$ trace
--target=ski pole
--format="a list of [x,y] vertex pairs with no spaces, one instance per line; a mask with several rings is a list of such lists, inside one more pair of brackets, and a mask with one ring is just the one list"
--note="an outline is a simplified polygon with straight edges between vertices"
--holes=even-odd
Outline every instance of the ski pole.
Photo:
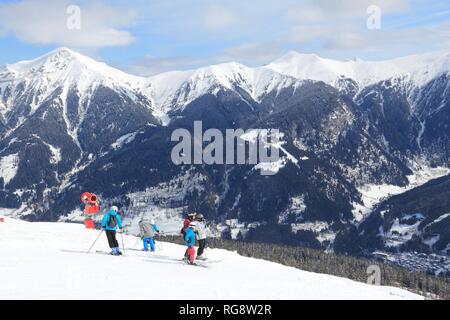
[[124,242],[123,237],[123,232],[121,232],[121,236],[122,246],[123,252],[125,252]]
[[104,230],[102,229],[98,236],[97,237],[94,242],[86,253],[89,253],[94,246],[96,242],[97,242]]
[[173,231],[164,231],[160,232],[162,236],[163,235],[167,235],[176,234],[180,234],[180,230],[175,230]]
[[157,237],[158,235],[158,241],[154,241],[156,242],[156,246],[157,246],[159,250],[163,251],[162,243],[161,245],[160,242],[160,237],[158,233]]
[[158,243],[161,241],[158,239],[158,241],[155,240],[156,245],[158,249],[158,250],[162,251],[163,249],[162,250],[162,245]]

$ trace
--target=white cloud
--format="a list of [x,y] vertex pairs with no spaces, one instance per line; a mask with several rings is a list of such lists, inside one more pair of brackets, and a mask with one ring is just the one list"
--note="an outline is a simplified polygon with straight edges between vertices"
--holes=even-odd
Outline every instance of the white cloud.
[[248,43],[232,47],[226,49],[220,54],[218,59],[221,61],[237,61],[249,65],[261,65],[266,64],[272,61],[283,54],[284,50],[280,48],[278,43]]
[[[411,53],[418,49],[417,44],[420,38],[421,46],[437,47],[448,34],[443,24],[439,23],[431,27],[425,27],[417,24],[418,20],[424,18],[411,13],[412,2],[405,0],[345,0],[341,1],[323,0],[305,0],[298,4],[290,7],[285,16],[290,29],[284,38],[286,42],[303,47],[307,47],[313,43],[316,52],[320,53],[324,52],[333,54],[337,52],[363,53],[373,51],[391,50],[391,54],[407,51],[408,47]],[[366,26],[368,16],[366,9],[371,5],[375,5],[381,8],[381,30],[368,30]],[[398,26],[388,28],[384,28],[384,22],[392,13],[411,24],[409,28]],[[412,46],[415,41],[416,47]]]
[[127,69],[130,73],[141,76],[146,76],[146,77],[165,72],[170,71],[193,69],[202,66],[210,64],[215,62],[214,60],[205,58],[206,59],[188,57],[186,56],[160,57],[156,57],[148,55],[134,61]]
[[343,0],[339,1],[331,0],[305,0],[300,3],[298,9],[301,11],[306,9],[311,10],[317,10],[321,13],[321,17],[325,16],[329,18],[336,17],[349,17],[366,16],[366,10],[369,6],[374,5],[380,7],[381,11],[386,14],[389,13],[402,13],[409,9],[409,4],[407,0]]
[[367,47],[368,43],[368,38],[362,34],[358,33],[346,32],[348,33],[343,33],[337,34],[332,37],[330,37],[325,41],[324,45],[325,49],[336,50],[336,49],[341,50],[358,49],[362,48]]
[[37,1],[29,0],[24,0],[7,4],[0,4],[0,34],[12,34],[22,41],[37,44],[55,44],[76,47],[98,48],[103,47],[129,45],[133,40],[133,36],[127,31],[120,28],[129,25],[135,16],[131,10],[111,7],[99,2],[91,2],[80,5],[81,13],[80,28],[67,28],[67,22],[71,15],[67,13],[67,8],[75,3],[64,0],[41,0]]
[[169,71],[184,70],[193,69],[204,66],[232,61],[242,63],[251,66],[257,66],[269,63],[286,52],[281,49],[275,44],[271,43],[267,44],[250,43],[228,48],[217,54],[202,58],[185,56],[157,57],[150,55],[137,59],[126,70],[133,74],[143,76],[150,76]]
[[204,15],[204,24],[207,29],[212,30],[216,30],[231,27],[236,24],[239,19],[237,14],[232,10],[228,7],[214,5],[209,7],[206,11]]

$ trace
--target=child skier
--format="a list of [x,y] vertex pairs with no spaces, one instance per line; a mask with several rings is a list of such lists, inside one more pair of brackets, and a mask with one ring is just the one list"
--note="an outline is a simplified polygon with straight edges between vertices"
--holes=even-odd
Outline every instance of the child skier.
[[196,222],[192,221],[186,229],[184,238],[187,249],[185,253],[184,260],[186,262],[193,264],[195,260],[195,238],[196,238],[195,234]]
[[189,213],[186,219],[184,220],[182,230],[181,228],[181,233],[183,236],[183,237],[185,236],[185,232],[186,230],[189,226],[192,221],[194,221],[196,213],[194,211],[193,213]]
[[116,231],[118,227],[120,232],[122,232],[122,222],[120,217],[118,214],[118,209],[115,205],[110,208],[110,211],[105,214],[102,220],[102,227],[105,231],[107,238],[109,246],[111,249],[111,255],[121,255],[118,242],[116,238]]
[[153,252],[155,251],[155,243],[154,238],[155,234],[159,233],[158,227],[153,219],[149,221],[144,219],[142,219],[139,223],[140,230],[140,234],[143,241],[144,251],[149,251],[149,244],[150,246],[150,251]]
[[200,260],[206,260],[206,256],[204,254],[204,250],[206,246],[206,237],[207,239],[206,231],[207,233],[206,225],[204,221],[204,216],[201,214],[197,214],[196,217],[197,222],[196,225],[196,233],[198,241],[199,247],[197,253],[197,259]]

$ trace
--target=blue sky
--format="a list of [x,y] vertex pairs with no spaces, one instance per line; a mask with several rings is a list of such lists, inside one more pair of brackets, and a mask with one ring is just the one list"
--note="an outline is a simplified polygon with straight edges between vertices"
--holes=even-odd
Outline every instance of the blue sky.
[[[0,5],[0,65],[36,57],[60,46],[66,46],[131,73],[142,75],[150,75],[165,71],[191,68],[214,63],[236,61],[249,65],[263,65],[291,50],[308,53],[315,53],[328,58],[341,59],[357,57],[368,60],[377,60],[423,52],[450,49],[450,1],[382,0],[345,0],[341,1],[325,0],[137,0],[120,1],[116,0],[70,0],[1,0]],[[381,11],[380,29],[368,30],[366,23],[369,16],[366,10],[371,5],[376,5]],[[67,20],[75,17],[66,11],[70,5],[76,5],[80,10],[79,28],[68,29]]]

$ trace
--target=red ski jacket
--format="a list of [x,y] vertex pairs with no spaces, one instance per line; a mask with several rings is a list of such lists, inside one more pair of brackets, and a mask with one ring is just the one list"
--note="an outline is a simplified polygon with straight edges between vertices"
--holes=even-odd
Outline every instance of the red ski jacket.
[[186,218],[183,223],[182,234],[185,234],[186,229],[188,228],[191,222],[191,220],[190,220],[187,218]]

